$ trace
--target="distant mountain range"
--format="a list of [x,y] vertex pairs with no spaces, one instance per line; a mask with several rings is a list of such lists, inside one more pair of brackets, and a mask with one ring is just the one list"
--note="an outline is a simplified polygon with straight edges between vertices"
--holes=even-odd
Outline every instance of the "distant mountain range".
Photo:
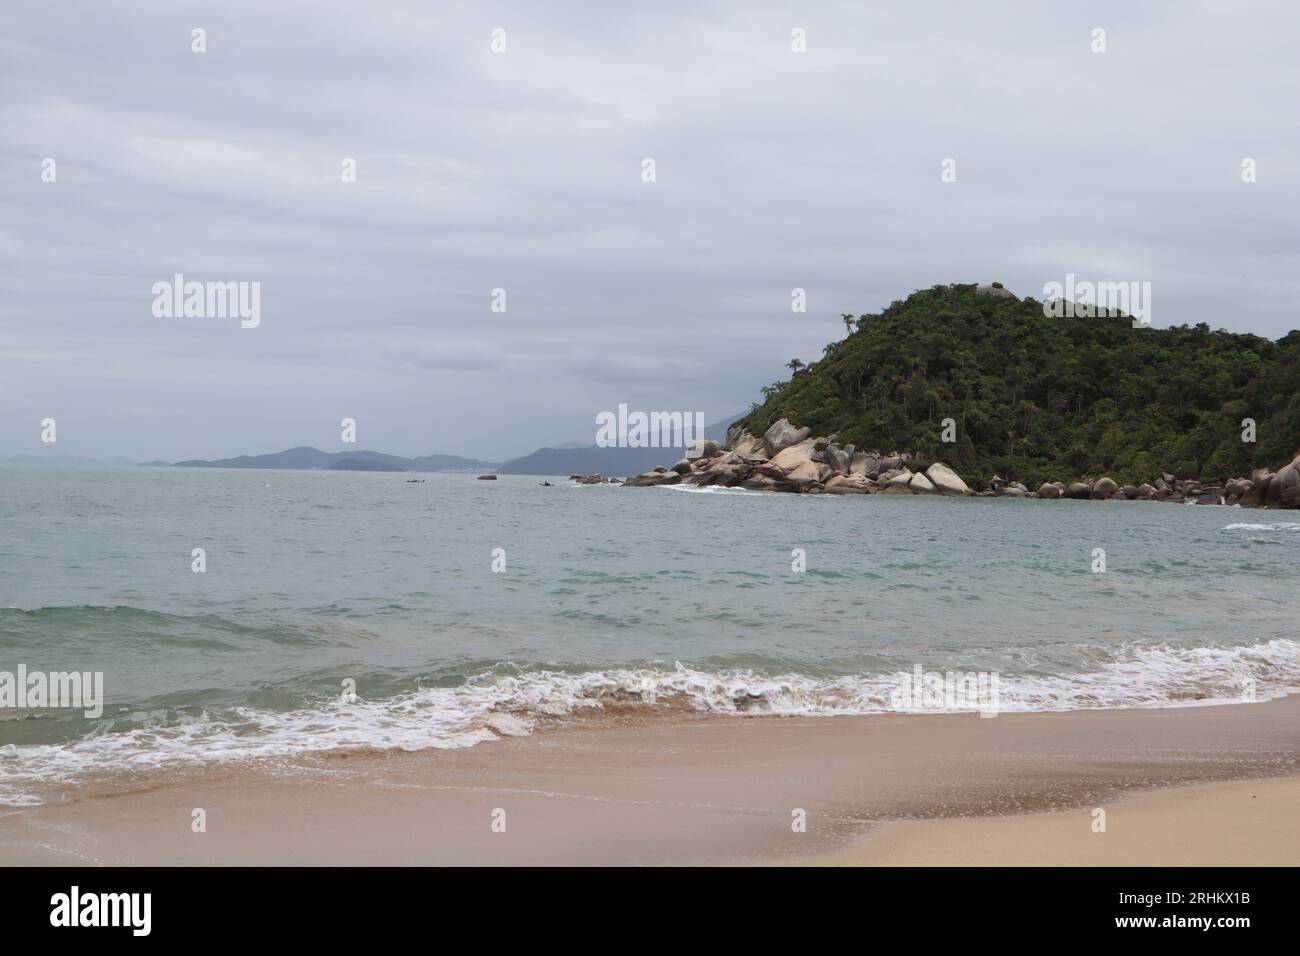
[[[600,474],[608,476],[627,476],[640,474],[661,465],[673,463],[671,459],[683,457],[685,449],[642,448],[588,446],[575,448],[567,444],[562,446],[541,448],[531,454],[506,462],[495,470],[500,474],[559,476]],[[729,425],[743,417],[746,413],[741,412],[723,419],[704,428],[704,438],[722,441]]]
[[[480,473],[492,472],[515,475],[566,476],[576,474],[601,474],[609,476],[629,476],[648,471],[674,457],[674,449],[610,447],[568,442],[552,447],[543,447],[530,454],[502,463],[484,461],[453,455],[436,454],[410,458],[371,451],[326,452],[310,446],[300,446],[274,453],[212,460],[194,459],[175,462],[151,461],[142,465],[157,467],[214,468],[250,468],[254,469]],[[8,463],[23,464],[132,465],[129,459],[91,459],[65,455],[37,456],[26,455],[9,458]],[[729,425],[744,416],[742,412],[705,427],[704,438],[722,441]],[[679,449],[676,457],[683,455],[686,449]]]
[[401,471],[432,472],[485,472],[494,470],[498,464],[459,456],[438,454],[409,458],[372,451],[325,452],[310,446],[300,446],[276,453],[212,460],[187,460],[174,463],[173,467],[216,468],[252,468],[298,470],[320,469],[325,470]]

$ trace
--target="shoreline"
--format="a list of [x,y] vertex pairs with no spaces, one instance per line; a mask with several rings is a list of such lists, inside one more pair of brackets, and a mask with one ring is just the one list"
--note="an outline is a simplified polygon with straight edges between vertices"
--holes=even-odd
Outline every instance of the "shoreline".
[[[670,467],[664,465],[622,481],[622,487],[651,487],[684,483],[704,487],[738,487],[750,490],[802,494],[898,494],[950,497],[995,497],[1086,500],[1149,501],[1205,505],[1239,505],[1243,507],[1293,510],[1300,507],[1300,453],[1276,471],[1266,467],[1254,467],[1249,477],[1212,479],[1208,484],[1164,472],[1149,482],[1121,483],[1108,476],[1070,481],[1044,480],[1035,491],[1023,483],[993,475],[986,481],[975,481],[976,491],[953,469],[941,461],[907,452],[858,449],[853,443],[840,448],[835,435],[814,436],[809,426],[798,427],[784,417],[768,425],[760,437],[750,433],[741,421],[730,426],[723,442],[700,438],[689,444],[685,456]],[[605,483],[603,476],[569,476],[580,483]]]
[[[724,864],[1013,863],[1029,834],[1081,825],[1088,838],[1091,807],[1107,809],[1113,845],[1119,862],[1176,863],[1179,847],[1200,847],[1210,863],[1254,859],[1300,863],[1300,844],[1272,812],[1214,820],[1241,804],[1232,791],[1202,785],[1268,780],[1265,806],[1293,806],[1300,775],[1300,695],[1264,703],[1151,709],[1004,714],[989,720],[973,715],[798,717],[727,717],[702,715],[571,724],[462,750],[325,753],[298,758],[120,775],[50,803],[0,812],[0,863],[7,865],[434,864],[592,864],[615,865]],[[1127,810],[1150,798],[1168,818],[1165,828],[1141,827],[1146,843],[1132,841]],[[1077,839],[1033,838],[1043,864],[1068,864],[1079,854]],[[1207,819],[1223,833],[1210,839],[1192,824]],[[194,810],[202,810],[206,831],[193,831]],[[802,833],[791,824],[798,810],[807,822]]]

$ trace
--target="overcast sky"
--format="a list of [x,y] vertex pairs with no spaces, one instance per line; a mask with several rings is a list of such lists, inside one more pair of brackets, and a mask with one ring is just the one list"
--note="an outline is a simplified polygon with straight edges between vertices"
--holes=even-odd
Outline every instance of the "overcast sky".
[[[267,452],[302,443],[340,451],[340,418],[356,418],[360,447],[410,455],[446,452],[500,460],[566,440],[594,441],[596,413],[613,408],[702,411],[709,421],[745,409],[793,356],[812,361],[843,329],[840,312],[867,313],[934,283],[1000,280],[1023,296],[1072,271],[1081,279],[1151,281],[1153,325],[1194,322],[1277,337],[1294,327],[1300,284],[1297,174],[1300,10],[1294,3],[508,3],[146,0],[68,3],[7,4],[0,53],[0,453],[173,459]],[[151,286],[180,272],[188,279],[261,282],[261,326],[220,318],[155,318]],[[40,421],[57,419],[57,446],[40,444]],[[807,289],[807,313],[791,312],[793,288]],[[1242,159],[1256,160],[1258,182],[1242,183]],[[507,312],[491,311],[492,289],[505,288]],[[357,182],[341,182],[342,161],[356,159]],[[956,159],[957,182],[940,181],[944,159]],[[806,30],[806,53],[792,51],[792,30]],[[192,52],[194,28],[206,30],[206,53]],[[654,158],[656,182],[642,182],[642,159]],[[56,182],[42,182],[43,159],[55,159]],[[1105,53],[1093,53],[1093,29],[1105,29]],[[491,51],[495,28],[505,30],[505,53]]]

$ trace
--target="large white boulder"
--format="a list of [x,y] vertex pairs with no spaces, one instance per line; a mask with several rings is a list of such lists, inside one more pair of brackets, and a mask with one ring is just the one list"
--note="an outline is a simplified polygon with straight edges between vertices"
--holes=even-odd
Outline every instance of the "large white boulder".
[[958,474],[945,464],[936,461],[926,470],[926,475],[933,486],[941,493],[948,496],[972,496],[972,491]]
[[940,492],[924,473],[918,472],[913,475],[909,485],[910,489],[916,494],[939,494]]

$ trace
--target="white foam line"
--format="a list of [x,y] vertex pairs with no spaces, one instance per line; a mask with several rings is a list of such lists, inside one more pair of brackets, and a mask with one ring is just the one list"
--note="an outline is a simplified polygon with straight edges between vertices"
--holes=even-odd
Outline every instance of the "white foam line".
[[1271,524],[1243,523],[1234,523],[1225,527],[1224,530],[1272,531],[1300,531],[1300,523],[1288,522],[1280,522]]
[[[118,733],[99,733],[65,745],[0,746],[0,804],[31,805],[37,784],[68,780],[101,770],[272,758],[346,749],[455,749],[532,732],[538,719],[636,702],[649,708],[667,701],[685,701],[698,712],[750,716],[805,716],[972,712],[974,707],[949,710],[894,707],[891,697],[907,671],[819,678],[795,674],[768,677],[745,670],[710,672],[679,664],[673,670],[627,668],[574,674],[543,670],[517,676],[481,675],[456,688],[425,688],[388,700],[342,702],[333,698],[316,706],[282,713],[239,707],[227,718],[206,714],[181,724],[149,724]],[[1000,674],[999,713],[1011,713],[1202,706],[1242,702],[1246,686],[1253,686],[1255,700],[1266,701],[1300,691],[1300,642],[1278,638],[1263,644],[1221,648],[1179,648],[1165,644],[1124,647],[1091,671],[1043,676]]]

